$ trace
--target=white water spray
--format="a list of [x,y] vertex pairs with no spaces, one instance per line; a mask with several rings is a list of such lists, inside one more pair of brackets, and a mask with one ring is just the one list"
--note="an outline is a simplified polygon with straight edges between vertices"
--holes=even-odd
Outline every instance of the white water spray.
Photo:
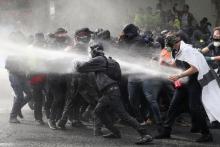
[[[30,73],[51,73],[66,74],[75,72],[74,65],[76,62],[87,61],[88,59],[87,55],[81,53],[77,53],[73,51],[72,52],[68,52],[51,50],[43,49],[35,47],[29,47],[26,45],[21,45],[13,43],[9,41],[3,41],[0,45],[0,57],[15,56],[22,60],[26,71]],[[108,56],[109,55],[116,59],[120,64],[122,69],[122,73],[127,74],[141,74],[145,75],[157,76],[163,78],[167,78],[169,75],[179,73],[181,70],[172,68],[160,66],[157,62],[148,60],[147,58],[139,55],[129,55],[122,51],[117,50],[117,52],[115,51],[116,49],[108,50],[110,51],[106,51]]]

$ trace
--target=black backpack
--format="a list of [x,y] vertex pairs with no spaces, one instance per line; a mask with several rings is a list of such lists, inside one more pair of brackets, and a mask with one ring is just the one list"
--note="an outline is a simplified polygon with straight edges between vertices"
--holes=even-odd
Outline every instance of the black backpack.
[[106,63],[107,74],[111,79],[116,81],[119,82],[120,82],[121,78],[121,69],[119,64],[116,60],[112,59],[112,57],[107,58],[107,57],[104,56],[104,58],[105,58],[107,62]]

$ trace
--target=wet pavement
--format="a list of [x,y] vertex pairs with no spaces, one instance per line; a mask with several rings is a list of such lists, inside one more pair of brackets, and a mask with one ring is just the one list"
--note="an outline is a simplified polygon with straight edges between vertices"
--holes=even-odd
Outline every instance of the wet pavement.
[[[87,123],[85,127],[77,128],[73,128],[68,125],[66,131],[58,130],[53,130],[49,129],[47,123],[43,126],[39,126],[34,120],[33,115],[33,111],[26,106],[23,110],[24,118],[21,122],[21,124],[12,124],[8,123],[9,115],[12,103],[13,98],[12,91],[10,88],[10,84],[8,83],[7,74],[0,75],[0,113],[0,147],[76,147],[81,146],[85,147],[89,146],[100,147],[129,146],[135,146],[134,143],[137,139],[138,135],[133,129],[123,125],[119,125],[119,127],[122,132],[122,139],[115,139],[109,140],[101,137],[97,137],[93,136],[92,125]],[[184,147],[220,147],[220,130],[211,130],[213,134],[214,138],[214,142],[202,144],[196,143],[193,140],[200,136],[197,134],[190,134],[190,127],[182,127],[175,125],[171,140],[170,139],[154,140],[153,142],[144,146],[161,147],[175,147],[179,146]],[[149,134],[155,135],[156,131],[155,126],[148,126]],[[44,117],[45,123],[47,121]]]

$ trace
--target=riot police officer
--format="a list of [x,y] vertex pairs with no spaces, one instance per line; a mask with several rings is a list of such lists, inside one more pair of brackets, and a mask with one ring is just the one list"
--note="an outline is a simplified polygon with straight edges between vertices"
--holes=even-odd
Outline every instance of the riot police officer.
[[[117,80],[120,79],[120,74],[121,72],[120,67],[116,69],[115,67],[115,72],[113,72],[109,71],[114,69],[112,68],[111,68],[109,59],[106,58],[104,54],[104,49],[102,45],[103,44],[97,43],[95,44],[90,46],[89,51],[91,55],[92,59],[87,62],[83,63],[78,63],[76,67],[77,71],[81,73],[91,72],[95,72],[96,78],[96,82],[98,89],[102,96],[98,101],[98,103],[96,106],[95,110],[95,114],[101,121],[101,122],[112,132],[106,135],[103,135],[103,137],[108,138],[121,138],[121,135],[119,130],[115,127],[111,117],[111,115],[109,115],[109,110],[114,111],[121,119],[121,120],[126,122],[135,129],[136,129],[141,136],[141,138],[135,143],[140,144],[145,144],[152,141],[153,140],[151,136],[146,134],[146,129],[141,126],[136,120],[127,113],[124,107],[120,98],[120,93],[119,86]],[[115,75],[112,74],[115,73]]]

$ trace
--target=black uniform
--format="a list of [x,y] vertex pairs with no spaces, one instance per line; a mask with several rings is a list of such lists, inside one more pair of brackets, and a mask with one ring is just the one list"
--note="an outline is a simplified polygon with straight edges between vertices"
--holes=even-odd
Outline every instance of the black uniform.
[[115,127],[111,117],[108,113],[110,109],[113,111],[115,111],[118,116],[124,121],[137,130],[140,134],[142,136],[146,135],[145,129],[143,129],[137,121],[128,114],[124,108],[124,107],[120,98],[121,94],[120,93],[119,87],[117,82],[111,79],[106,73],[106,67],[107,61],[104,55],[99,55],[87,62],[82,64],[78,64],[77,69],[78,72],[95,72],[96,79],[96,83],[99,91],[101,92],[102,96],[99,100],[97,105],[95,109],[95,113],[106,127],[107,128],[114,134],[118,136],[120,136],[120,134],[119,130]]

